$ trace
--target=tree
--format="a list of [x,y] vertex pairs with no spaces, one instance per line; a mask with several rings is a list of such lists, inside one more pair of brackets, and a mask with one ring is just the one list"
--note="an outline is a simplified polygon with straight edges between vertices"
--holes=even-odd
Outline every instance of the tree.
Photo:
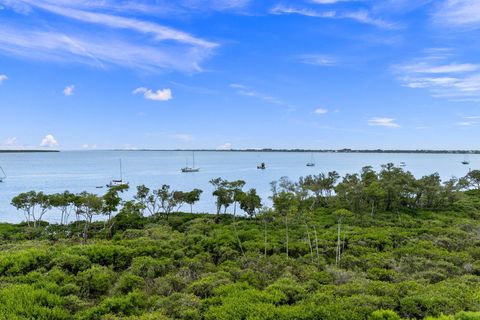
[[[137,191],[134,197],[134,198],[142,207],[142,212],[144,215],[146,208],[147,210],[149,209],[148,205],[149,203],[150,189],[144,185],[140,185],[136,187]],[[151,211],[150,214],[154,214]]]
[[64,191],[63,193],[58,193],[50,195],[50,202],[51,206],[60,210],[61,212],[61,217],[60,224],[63,225],[67,223],[70,212],[71,211],[74,199],[74,194],[68,191]]
[[342,253],[341,238],[341,226],[344,219],[352,215],[352,214],[349,210],[343,209],[336,209],[334,213],[337,223],[337,235],[336,256],[336,265],[337,267],[340,263]]
[[259,210],[261,209],[262,205],[260,195],[259,197],[255,189],[254,190],[253,188],[248,191],[244,193],[243,191],[239,196],[238,199],[240,203],[240,208],[247,213],[250,217],[254,217],[258,211]]
[[350,207],[350,210],[356,213],[360,212],[362,203],[363,189],[363,185],[358,174],[346,174],[341,183],[338,184],[335,188],[335,190],[342,206],[346,206]]
[[478,190],[480,190],[480,170],[471,170],[465,177],[466,179],[469,183],[469,185],[474,187]]
[[184,194],[184,197],[183,201],[189,205],[190,205],[191,213],[193,213],[193,205],[200,200],[200,197],[203,191],[199,189],[193,189],[193,190]]
[[137,192],[134,198],[142,207],[142,214],[145,215],[145,210],[149,212],[150,215],[156,215],[159,211],[161,207],[158,192],[151,192],[150,188],[149,188],[144,185],[139,185],[141,186],[137,186]]
[[384,198],[385,206],[385,210],[390,211],[398,211],[400,207],[408,207],[414,205],[415,197],[415,184],[416,180],[410,172],[405,172],[402,168],[395,167],[393,163],[387,163],[389,164],[383,165],[379,175],[381,187],[386,193]]
[[126,190],[128,190],[129,186],[124,184],[125,185],[122,185],[111,187],[103,197],[102,196],[104,204],[102,210],[103,214],[108,215],[108,221],[112,220],[111,219],[111,216],[113,212],[117,212],[119,206],[121,202],[121,198],[118,193],[122,193]]
[[272,196],[272,199],[275,210],[278,214],[284,218],[285,227],[286,247],[286,253],[287,259],[289,256],[289,216],[297,212],[298,205],[298,201],[295,194],[286,191],[282,191],[277,193]]
[[327,198],[331,197],[333,192],[335,188],[336,183],[340,177],[336,171],[331,171],[326,174],[322,173],[318,175],[310,175],[300,180],[301,187],[314,195],[314,200],[311,206],[312,210],[316,206],[320,204],[325,205],[327,204]]
[[216,197],[216,201],[217,215],[219,215],[223,206],[224,212],[225,214],[227,209],[234,201],[234,195],[229,187],[229,182],[220,178],[216,178],[211,180],[210,182],[215,188],[212,195]]
[[103,198],[97,195],[89,193],[85,191],[77,195],[75,200],[75,204],[77,208],[77,214],[83,216],[85,220],[83,232],[83,237],[86,241],[88,237],[88,231],[93,219],[93,216],[101,214],[103,210],[104,205]]
[[183,200],[182,199],[182,194],[177,191],[170,191],[170,186],[165,184],[161,186],[161,188],[155,191],[154,192],[160,201],[160,207],[162,208],[163,212],[167,219],[174,208],[180,204]]
[[[29,191],[31,192],[22,193],[12,199],[11,204],[18,210],[23,210],[28,224],[30,227],[30,222],[33,222],[33,228],[37,227],[38,223],[42,218],[47,211],[52,207],[49,196],[41,192]],[[38,206],[39,214],[36,210]]]
[[416,184],[417,188],[416,205],[426,208],[432,209],[438,205],[440,200],[440,195],[442,187],[441,184],[441,179],[438,173],[435,173],[430,175],[425,176],[418,180]]
[[30,226],[30,224],[34,210],[35,210],[36,202],[36,192],[34,191],[28,191],[30,192],[21,193],[13,198],[11,202],[12,206],[13,206],[18,210],[22,210],[24,213],[27,224]]
[[370,184],[364,188],[364,193],[368,203],[370,204],[371,210],[371,216],[373,217],[376,208],[382,200],[383,199],[384,199],[386,194],[380,183],[377,181],[375,181]]
[[244,194],[242,190],[245,185],[245,181],[241,180],[235,180],[237,181],[227,182],[227,187],[232,194],[232,196],[234,204],[234,210],[233,215],[235,216],[236,215],[236,211],[237,203],[238,202],[240,201],[240,197]]

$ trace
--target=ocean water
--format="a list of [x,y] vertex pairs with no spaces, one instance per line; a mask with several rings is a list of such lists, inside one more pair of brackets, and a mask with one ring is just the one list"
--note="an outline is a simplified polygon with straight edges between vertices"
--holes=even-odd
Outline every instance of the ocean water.
[[[77,192],[85,191],[102,194],[107,188],[97,189],[96,186],[104,186],[112,179],[119,178],[119,159],[122,159],[124,180],[130,182],[131,190],[123,195],[124,199],[132,199],[136,185],[144,184],[152,188],[158,188],[167,183],[177,190],[187,191],[196,188],[204,190],[200,201],[193,207],[196,212],[215,212],[214,198],[211,196],[212,188],[209,183],[211,179],[219,177],[229,180],[243,179],[247,183],[245,188],[256,188],[263,199],[265,204],[269,205],[270,182],[286,176],[294,180],[302,176],[335,170],[341,174],[359,172],[363,166],[370,165],[378,170],[382,164],[405,162],[408,170],[418,177],[436,172],[444,179],[464,176],[471,169],[480,168],[480,155],[469,155],[470,166],[461,165],[466,155],[444,154],[404,154],[314,153],[316,167],[306,167],[311,158],[311,153],[277,152],[195,152],[196,166],[202,169],[197,173],[181,173],[180,169],[185,166],[187,159],[191,165],[192,153],[184,151],[66,151],[58,153],[0,153],[0,164],[4,169],[8,177],[0,186],[0,222],[19,222],[23,220],[23,214],[10,205],[11,198],[20,193],[32,190],[54,193],[66,191]],[[52,222],[58,221],[57,213],[51,213],[44,218]],[[255,167],[261,162],[266,162],[267,170],[259,170]]]

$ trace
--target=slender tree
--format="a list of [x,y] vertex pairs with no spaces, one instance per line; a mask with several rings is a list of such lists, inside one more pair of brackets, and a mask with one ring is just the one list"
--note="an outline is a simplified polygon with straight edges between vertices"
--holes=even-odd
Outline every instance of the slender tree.
[[191,191],[184,194],[184,202],[188,204],[190,207],[190,213],[193,213],[193,205],[200,200],[200,197],[203,191],[199,189],[195,189]]
[[260,196],[257,194],[256,189],[253,189],[253,188],[248,191],[244,193],[243,192],[239,194],[238,199],[240,203],[240,208],[244,211],[246,212],[249,217],[255,217],[256,213],[262,208],[262,204]]
[[342,253],[341,230],[342,223],[344,219],[352,215],[352,214],[349,210],[343,209],[339,209],[334,212],[334,213],[337,223],[337,236],[336,255],[336,259],[335,261],[337,268],[340,264]]

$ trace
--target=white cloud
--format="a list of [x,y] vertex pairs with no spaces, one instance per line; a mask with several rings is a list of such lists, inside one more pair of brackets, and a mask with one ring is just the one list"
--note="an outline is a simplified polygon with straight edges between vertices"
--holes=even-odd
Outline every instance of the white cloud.
[[133,94],[143,94],[144,98],[148,100],[161,101],[168,101],[172,99],[173,98],[171,89],[161,89],[154,91],[151,90],[144,87],[139,87],[139,88],[134,89]]
[[347,12],[342,15],[342,18],[345,18],[354,20],[358,22],[378,27],[378,28],[387,29],[397,29],[399,28],[396,24],[386,21],[382,19],[373,17],[368,11],[356,11],[354,12]]
[[193,137],[191,134],[179,133],[180,134],[175,134],[171,136],[173,138],[177,140],[179,140],[185,142],[190,142],[195,139]]
[[0,74],[0,84],[3,84],[1,83],[5,81],[9,79],[8,78],[6,75],[2,74]]
[[182,6],[192,9],[209,10],[219,11],[230,10],[241,9],[246,7],[250,4],[251,0],[187,0],[182,2],[181,0]]
[[319,54],[305,54],[303,55],[299,55],[297,58],[300,62],[311,65],[325,67],[333,66],[337,65],[338,61],[333,57],[327,55]]
[[59,145],[57,141],[52,134],[47,134],[42,140],[40,144],[41,147],[45,147],[50,148],[58,147]]
[[480,99],[480,64],[454,61],[455,57],[449,50],[441,50],[437,49],[427,51],[427,55],[416,59],[409,63],[394,67],[394,71],[399,75],[399,80],[407,87],[417,89],[427,89],[433,97],[457,100],[476,101]]
[[463,122],[459,122],[455,123],[459,126],[461,126],[468,127],[473,126],[477,124],[477,122],[471,121],[461,121]]
[[320,115],[328,113],[328,110],[323,108],[318,108],[316,109],[315,109],[314,113]]
[[280,15],[289,14],[296,14],[310,17],[323,18],[333,18],[337,15],[335,11],[319,11],[311,9],[303,8],[299,8],[291,6],[278,5],[274,7],[270,10],[271,15],[272,14]]
[[334,4],[342,2],[347,2],[356,1],[358,0],[311,0],[311,2],[318,4]]
[[433,17],[434,21],[445,25],[449,27],[471,27],[476,28],[480,27],[480,1],[476,0],[444,0],[435,13]]
[[228,142],[224,144],[217,147],[218,150],[228,150],[232,149],[232,144]]
[[230,88],[236,89],[236,93],[239,95],[250,97],[265,101],[270,103],[285,106],[287,105],[282,101],[272,96],[253,90],[249,87],[241,84],[230,84]]
[[278,5],[270,9],[270,13],[278,15],[294,14],[317,18],[336,19],[348,19],[356,21],[365,24],[374,26],[379,28],[386,29],[398,29],[397,25],[379,18],[373,17],[369,11],[344,11],[344,12],[329,10],[331,11],[320,11],[308,8],[295,7],[293,6]]
[[18,141],[16,137],[12,137],[5,139],[4,143],[3,144],[3,145],[8,146],[16,146]]
[[66,89],[63,90],[63,94],[66,96],[72,96],[74,93],[75,86],[74,85],[70,85],[64,88]]
[[461,121],[457,122],[456,125],[464,127],[468,127],[477,126],[479,123],[480,125],[480,116],[463,116]]
[[[69,19],[68,27],[57,25],[54,19],[45,24],[41,20],[28,18],[2,21],[2,27],[0,31],[0,51],[18,57],[40,60],[44,60],[74,63],[84,63],[104,68],[109,65],[114,65],[150,71],[177,70],[188,72],[197,72],[202,70],[200,65],[206,58],[210,56],[218,45],[213,42],[199,38],[185,32],[146,20],[128,18],[118,15],[118,13],[132,13],[126,9],[120,9],[116,10],[106,5],[114,14],[100,13],[92,10],[102,6],[95,6],[94,1],[79,0],[75,1],[31,0],[18,0],[29,8],[26,14],[32,11],[47,11],[53,14]],[[94,24],[99,26],[95,33],[88,33],[84,31],[89,24]],[[0,0],[8,8],[14,10],[10,0]],[[122,4],[127,5],[127,0]]]
[[396,120],[392,118],[380,117],[376,117],[368,120],[368,125],[373,126],[381,126],[391,128],[398,128],[401,126],[394,121]]

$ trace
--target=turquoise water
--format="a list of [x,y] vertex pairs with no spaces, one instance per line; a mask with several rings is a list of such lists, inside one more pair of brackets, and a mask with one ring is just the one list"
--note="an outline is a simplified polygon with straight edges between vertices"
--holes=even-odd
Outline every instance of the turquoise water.
[[[10,154],[0,153],[0,163],[9,177],[0,186],[0,222],[20,222],[24,215],[10,206],[10,199],[19,193],[31,190],[53,193],[68,190],[75,192],[87,191],[101,194],[106,189],[97,189],[96,186],[103,186],[111,180],[119,177],[119,159],[122,159],[124,180],[129,182],[132,189],[124,196],[126,200],[132,197],[136,185],[144,184],[152,188],[167,184],[178,190],[187,190],[198,188],[204,190],[201,201],[193,208],[198,212],[214,212],[214,200],[211,195],[212,189],[208,181],[219,176],[227,180],[244,179],[247,183],[246,188],[256,188],[267,205],[270,192],[270,182],[284,176],[294,179],[302,176],[335,170],[341,174],[357,172],[364,166],[371,165],[378,170],[381,164],[391,162],[398,164],[405,161],[407,169],[417,176],[438,172],[445,179],[464,176],[469,169],[480,168],[480,155],[469,155],[470,166],[465,166],[460,163],[465,159],[465,155],[435,154],[379,154],[337,153],[318,153],[314,155],[316,167],[306,167],[306,163],[310,161],[311,153],[251,152],[196,152],[196,165],[202,169],[197,173],[181,173],[180,169],[184,166],[187,159],[191,162],[192,153],[179,151],[71,151],[56,153],[22,153]],[[256,165],[265,161],[267,170],[257,170]],[[45,218],[53,222],[57,220],[55,214],[51,214]]]

